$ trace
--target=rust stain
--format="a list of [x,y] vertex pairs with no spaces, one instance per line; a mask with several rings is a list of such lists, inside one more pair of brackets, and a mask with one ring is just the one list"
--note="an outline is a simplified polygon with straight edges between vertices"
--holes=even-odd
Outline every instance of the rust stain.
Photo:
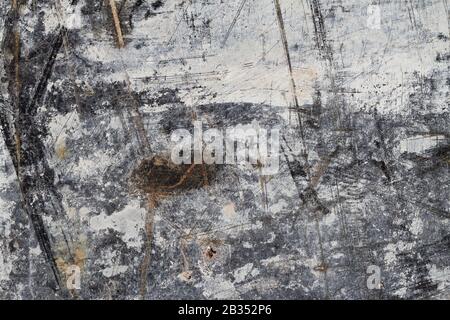
[[325,157],[319,162],[317,164],[314,168],[311,177],[310,185],[313,189],[314,188],[319,184],[320,179],[326,171],[331,163],[331,162],[337,155],[339,151],[339,150],[338,146],[332,153]]
[[124,43],[122,31],[120,23],[120,21],[116,5],[115,0],[109,0],[109,2],[111,9],[114,23],[117,39],[117,43],[119,48],[123,48],[125,46]]
[[[72,266],[78,266],[81,272],[84,268],[85,262],[87,258],[86,248],[86,244],[84,242],[80,242],[71,255],[67,250],[67,247],[64,245],[59,248],[65,248],[60,250],[59,257],[55,259],[56,265],[61,274],[65,277],[63,283],[66,284],[68,278],[71,274]],[[67,290],[70,295],[74,298],[78,295],[74,289]]]
[[329,267],[325,264],[323,263],[319,265],[314,267],[313,269],[314,271],[323,272],[327,272],[328,268]]
[[145,235],[146,237],[144,245],[144,257],[141,265],[140,278],[140,293],[142,298],[144,298],[147,292],[148,273],[150,265],[151,259],[151,247],[153,238],[154,220],[154,216],[156,205],[156,199],[153,195],[148,195],[148,208],[146,213],[145,222]]
[[[201,188],[209,184],[215,173],[215,166],[202,164],[185,164],[177,165],[165,157],[159,156],[154,157],[142,160],[141,162],[132,173],[130,180],[133,188],[144,194],[150,194],[154,196],[156,201],[167,196],[188,190]],[[208,184],[204,183],[208,180]]]
[[217,252],[213,247],[209,246],[208,246],[205,251],[204,254],[208,259],[213,259],[214,257],[217,253]]
[[[133,189],[147,196],[148,204],[147,212],[145,220],[145,230],[146,238],[144,246],[144,257],[141,265],[140,274],[140,294],[143,299],[147,292],[148,273],[151,260],[151,250],[153,235],[155,211],[160,200],[171,195],[188,190],[200,188],[207,186],[214,175],[215,171],[213,166],[202,164],[188,164],[176,165],[167,158],[163,156],[155,156],[141,161],[131,174],[130,181]],[[184,265],[184,272],[189,272],[189,266],[183,250],[185,243],[181,242]]]
[[62,160],[66,158],[68,154],[66,145],[64,140],[61,140],[59,139],[56,144],[55,149],[56,157],[57,155],[58,159]]

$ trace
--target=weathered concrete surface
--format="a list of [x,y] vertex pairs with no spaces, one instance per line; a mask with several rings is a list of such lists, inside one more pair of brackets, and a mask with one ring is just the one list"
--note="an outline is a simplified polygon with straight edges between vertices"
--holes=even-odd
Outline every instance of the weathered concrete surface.
[[[11,0],[0,3],[1,68],[0,125],[0,299],[136,299],[218,299],[222,298],[273,299],[446,299],[450,298],[449,153],[449,21],[447,0],[370,1],[326,0],[264,0],[114,1],[61,0],[51,1]],[[206,128],[223,128],[257,121],[261,127],[281,129],[280,172],[265,178],[255,166],[214,165],[205,184],[197,173],[188,177],[189,186],[167,193],[165,182],[183,174],[166,166],[168,176],[148,176],[146,160],[170,154],[170,133],[177,128],[192,129],[193,119],[201,120]],[[70,265],[81,268],[80,289],[68,290],[65,283]],[[380,267],[381,288],[368,289],[368,266]],[[143,191],[139,178],[153,185]],[[377,21],[377,4],[381,20]]]

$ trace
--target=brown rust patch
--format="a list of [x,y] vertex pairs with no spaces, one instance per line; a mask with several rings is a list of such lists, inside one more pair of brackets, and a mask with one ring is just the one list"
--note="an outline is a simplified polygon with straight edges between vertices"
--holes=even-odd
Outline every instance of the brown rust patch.
[[[63,282],[66,287],[68,278],[72,273],[72,267],[77,266],[81,272],[83,271],[87,258],[86,245],[85,240],[81,240],[77,245],[72,253],[68,252],[66,246],[64,245],[59,246],[58,251],[59,251],[59,255],[55,260],[56,265],[64,280]],[[78,295],[76,290],[67,288],[68,292],[72,298],[76,298]]]
[[176,165],[165,157],[155,156],[152,158],[143,160],[133,171],[130,178],[130,181],[134,188],[143,193],[152,195],[157,198],[162,197],[176,193],[194,189],[198,189],[207,186],[215,174],[215,169],[213,165],[199,164],[186,164]]
[[120,20],[118,12],[116,5],[115,0],[109,0],[109,2],[113,19],[116,34],[117,40],[117,44],[119,48],[123,48],[125,46],[123,36]]
[[[146,216],[145,232],[146,238],[144,249],[144,257],[141,265],[140,276],[140,293],[142,298],[145,298],[147,291],[148,271],[150,267],[151,257],[151,250],[153,234],[155,210],[159,200],[165,197],[185,191],[204,187],[208,185],[215,173],[215,167],[204,164],[188,164],[176,165],[166,157],[162,156],[153,156],[155,157],[143,159],[132,172],[130,178],[130,182],[133,190],[146,195],[148,200],[148,208]],[[181,250],[184,263],[184,272],[190,272],[188,262],[184,252],[185,241],[182,241]],[[189,280],[190,276],[185,278]]]
[[321,264],[314,267],[313,270],[319,272],[327,272],[328,268],[328,266],[326,264],[322,263]]
[[72,265],[76,265],[82,270],[84,267],[85,262],[87,258],[86,249],[85,244],[80,242],[77,246],[72,253],[67,252],[66,246],[61,245],[58,249],[59,256],[56,259],[56,263],[59,270],[64,273],[66,269]]
[[59,138],[55,146],[55,152],[58,159],[63,160],[67,157],[68,152],[67,151],[66,145],[64,140],[60,139]]
[[209,259],[213,259],[217,252],[215,249],[210,246],[208,246],[204,254],[205,254],[205,256]]

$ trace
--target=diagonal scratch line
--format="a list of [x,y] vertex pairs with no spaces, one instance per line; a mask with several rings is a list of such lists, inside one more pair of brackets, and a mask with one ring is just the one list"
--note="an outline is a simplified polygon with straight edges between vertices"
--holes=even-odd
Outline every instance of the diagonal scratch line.
[[28,109],[30,109],[39,103],[45,91],[47,84],[52,72],[52,69],[56,59],[56,57],[60,49],[63,42],[63,36],[66,29],[62,27],[59,33],[53,46],[49,57],[38,83],[31,101],[29,105],[28,104]]
[[294,106],[296,110],[299,124],[300,133],[304,150],[306,150],[306,146],[302,121],[299,109],[300,109],[297,96],[295,80],[294,79],[292,65],[289,50],[285,28],[279,0],[274,0],[275,9],[278,23],[280,31],[281,40],[282,42],[288,68],[289,75],[291,88],[294,102]]
[[[50,237],[45,227],[43,219],[40,214],[28,210],[32,225],[41,248],[45,254],[49,262],[59,289],[61,286],[61,277],[59,273],[55,258],[50,241]],[[51,52],[33,96],[32,100],[28,106],[28,109],[35,108],[40,101],[52,72],[52,69],[57,55],[62,45],[62,37],[66,28],[62,27],[52,48]],[[29,208],[30,204],[26,202],[26,207]],[[20,186],[23,195],[22,186]]]
[[120,24],[120,22],[118,14],[116,5],[115,0],[109,0],[109,2],[111,9],[114,23],[117,37],[118,45],[119,48],[123,48],[124,47],[124,43],[123,36]]
[[305,15],[307,15],[304,3],[304,0],[298,0],[301,4],[303,11],[304,16],[305,18],[305,24],[307,32],[309,35],[309,30],[307,21],[306,20],[307,20],[307,16]]
[[187,8],[185,8],[178,21],[174,31],[171,35],[169,39],[166,44],[168,45],[171,44],[175,36],[178,31],[180,25],[183,20],[183,16],[186,14],[187,10]]
[[295,82],[293,78],[293,72],[291,60],[288,45],[286,33],[283,19],[280,5],[279,0],[274,0],[277,17],[277,20],[279,25],[280,33],[284,51],[285,52],[286,60],[290,77],[291,83],[292,88],[295,102],[296,102],[296,107],[298,104],[297,99],[295,91]]
[[230,34],[236,23],[239,17],[244,5],[246,2],[246,0],[242,0],[239,7],[237,12],[231,24],[228,29],[226,34],[222,42],[221,47],[223,48],[225,45],[228,39]]

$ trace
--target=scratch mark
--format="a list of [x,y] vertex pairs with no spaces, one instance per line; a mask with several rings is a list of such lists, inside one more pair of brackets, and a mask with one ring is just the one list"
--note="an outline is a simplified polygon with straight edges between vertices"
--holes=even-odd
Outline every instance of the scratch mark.
[[111,9],[114,23],[117,39],[118,46],[119,48],[123,48],[125,46],[124,43],[123,36],[117,9],[116,5],[115,0],[109,0],[109,2]]
[[242,0],[240,4],[236,14],[231,24],[228,29],[224,38],[221,45],[222,49],[224,47],[228,39],[231,32],[235,25],[246,2],[246,0]]
[[148,197],[148,207],[145,219],[145,234],[146,238],[144,246],[144,257],[141,266],[140,286],[140,290],[141,298],[144,299],[147,292],[148,282],[148,273],[150,265],[151,259],[151,249],[153,238],[154,218],[156,206],[157,206],[155,196],[149,193]]
[[280,32],[281,39],[289,72],[290,82],[294,103],[294,107],[296,111],[300,132],[301,137],[304,148],[306,150],[305,140],[304,135],[304,131],[300,112],[300,108],[296,92],[296,86],[293,74],[292,64],[291,61],[288,44],[281,8],[279,0],[274,0],[275,9]]

